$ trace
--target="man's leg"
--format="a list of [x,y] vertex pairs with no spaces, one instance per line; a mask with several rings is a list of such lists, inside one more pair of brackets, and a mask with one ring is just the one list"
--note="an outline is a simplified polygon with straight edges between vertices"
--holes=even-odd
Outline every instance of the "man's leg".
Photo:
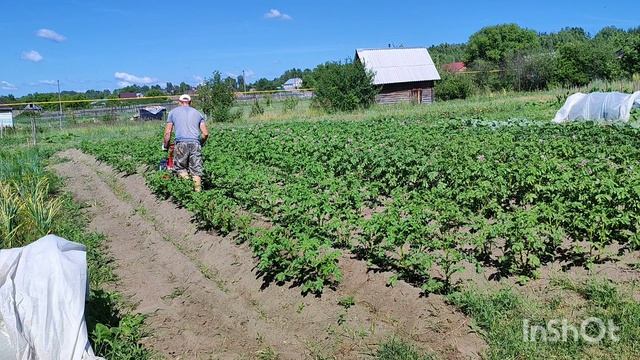
[[193,178],[194,186],[194,191],[196,192],[200,192],[202,188],[201,176],[195,176],[194,174]]
[[174,150],[174,168],[179,177],[184,178],[189,178],[188,170],[189,164],[189,153],[188,144],[184,143],[176,143]]
[[192,176],[194,184],[194,189],[196,192],[200,192],[202,188],[203,163],[202,159],[201,148],[200,144],[195,143],[191,144],[189,160],[189,170]]

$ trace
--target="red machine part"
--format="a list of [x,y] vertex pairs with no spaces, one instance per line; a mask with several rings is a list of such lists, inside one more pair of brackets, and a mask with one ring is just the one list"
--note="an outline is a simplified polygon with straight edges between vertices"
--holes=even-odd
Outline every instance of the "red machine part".
[[169,170],[173,170],[174,166],[174,161],[173,156],[174,150],[174,146],[173,144],[169,146],[167,164],[167,169]]

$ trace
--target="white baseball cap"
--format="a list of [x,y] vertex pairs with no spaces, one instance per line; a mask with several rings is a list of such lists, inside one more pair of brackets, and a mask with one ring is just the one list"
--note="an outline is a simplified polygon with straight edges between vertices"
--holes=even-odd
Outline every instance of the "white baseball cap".
[[191,97],[187,94],[184,94],[179,97],[179,101],[184,102],[189,102],[191,101]]

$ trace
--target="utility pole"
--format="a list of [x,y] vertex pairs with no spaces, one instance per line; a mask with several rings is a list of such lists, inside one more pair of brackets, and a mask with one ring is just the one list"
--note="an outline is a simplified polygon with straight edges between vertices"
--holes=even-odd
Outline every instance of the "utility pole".
[[61,130],[62,128],[62,107],[60,89],[60,83],[58,79],[57,81],[58,96],[59,104],[59,126]]

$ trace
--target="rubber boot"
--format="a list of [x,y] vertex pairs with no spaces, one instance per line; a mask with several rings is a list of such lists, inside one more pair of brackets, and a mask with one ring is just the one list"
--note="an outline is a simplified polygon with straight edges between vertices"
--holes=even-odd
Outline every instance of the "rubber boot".
[[193,176],[194,188],[195,192],[200,192],[201,190],[201,177],[199,176]]

